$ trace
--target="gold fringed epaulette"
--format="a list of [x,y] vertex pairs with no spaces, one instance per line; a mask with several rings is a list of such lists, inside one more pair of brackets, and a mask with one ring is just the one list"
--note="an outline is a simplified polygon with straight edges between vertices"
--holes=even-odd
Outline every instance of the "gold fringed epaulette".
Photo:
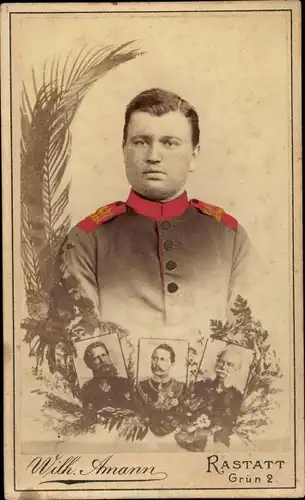
[[208,216],[212,217],[218,221],[223,223],[229,227],[236,233],[238,226],[238,221],[233,217],[225,212],[223,208],[195,199],[190,200],[190,206],[191,206],[197,209],[202,213]]
[[82,220],[76,225],[86,232],[90,232],[100,225],[126,212],[127,209],[125,203],[120,201],[115,202],[99,208],[93,213]]

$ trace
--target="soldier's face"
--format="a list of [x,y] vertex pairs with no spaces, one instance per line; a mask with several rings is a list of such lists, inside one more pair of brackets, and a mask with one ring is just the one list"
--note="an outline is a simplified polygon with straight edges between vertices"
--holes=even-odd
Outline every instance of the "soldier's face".
[[99,347],[92,348],[90,352],[90,364],[93,371],[97,370],[102,367],[112,364],[109,356],[106,351],[102,346],[97,346]]
[[170,372],[172,365],[170,354],[167,350],[161,349],[156,349],[153,353],[151,359],[151,369],[153,374],[160,378],[164,378],[168,376]]
[[127,177],[133,189],[146,198],[158,201],[163,201],[173,198],[183,192],[185,183],[190,172],[194,170],[194,161],[198,153],[198,147],[194,148],[192,142],[192,133],[191,126],[187,118],[181,112],[168,112],[161,116],[154,116],[146,112],[136,112],[132,114],[128,127],[126,140],[123,149]]
[[224,379],[232,375],[239,369],[240,369],[240,361],[231,353],[227,352],[226,352],[221,355],[221,357],[217,360],[215,370],[219,378]]

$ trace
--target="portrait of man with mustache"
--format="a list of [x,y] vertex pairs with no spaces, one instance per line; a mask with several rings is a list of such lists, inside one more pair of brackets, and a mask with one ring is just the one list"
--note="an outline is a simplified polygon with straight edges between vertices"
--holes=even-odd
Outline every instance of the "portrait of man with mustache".
[[83,359],[88,368],[92,369],[93,378],[87,381],[81,388],[81,398],[85,413],[95,417],[98,410],[108,406],[116,408],[128,407],[130,399],[130,390],[127,379],[119,376],[118,372],[111,359],[110,353],[106,345],[101,341],[97,341],[88,345],[85,350]]
[[182,395],[186,385],[172,377],[171,372],[176,360],[176,356],[174,350],[170,345],[163,343],[155,348],[151,356],[151,370],[152,376],[143,380],[138,382],[138,390],[145,402],[157,409],[162,410],[168,410],[172,408],[178,407]]
[[241,347],[229,344],[217,354],[214,370],[215,372],[215,379],[206,378],[195,383],[194,394],[203,400],[203,407],[211,422],[211,426],[217,429],[214,435],[214,442],[220,441],[229,446],[229,438],[239,413],[243,398],[243,394],[236,386],[236,379],[241,369],[242,363],[242,358]]

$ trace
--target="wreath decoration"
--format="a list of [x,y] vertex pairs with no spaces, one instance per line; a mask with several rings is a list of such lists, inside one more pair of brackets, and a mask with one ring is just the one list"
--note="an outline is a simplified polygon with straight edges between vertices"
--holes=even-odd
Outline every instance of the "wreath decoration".
[[[71,137],[70,126],[81,102],[94,83],[112,69],[142,54],[136,49],[127,49],[132,41],[117,47],[82,49],[72,61],[69,55],[62,63],[55,59],[44,67],[41,85],[38,87],[34,70],[33,75],[34,103],[23,85],[21,113],[22,136],[21,141],[21,237],[22,263],[28,315],[21,324],[26,333],[23,341],[30,346],[29,354],[37,360],[33,369],[34,378],[43,381],[44,389],[32,390],[46,398],[42,409],[47,419],[47,423],[62,436],[95,432],[101,426],[128,441],[143,440],[149,431],[158,436],[172,434],[178,445],[190,451],[204,451],[209,438],[230,447],[230,438],[234,433],[247,443],[253,443],[261,428],[270,424],[270,411],[277,406],[278,381],[282,376],[278,358],[260,321],[253,318],[250,306],[245,298],[237,296],[232,311],[234,320],[224,323],[216,319],[210,322],[210,337],[251,349],[256,353],[238,416],[229,425],[213,422],[213,410],[207,402],[206,394],[199,396],[194,393],[194,387],[202,369],[193,356],[194,348],[189,349],[188,369],[193,381],[179,393],[168,391],[154,404],[142,398],[137,384],[133,362],[133,348],[128,338],[129,332],[112,322],[101,323],[88,300],[80,295],[77,284],[70,275],[65,277],[66,285],[71,289],[70,301],[61,308],[60,299],[54,307],[52,290],[61,285],[54,282],[54,273],[49,271],[55,268],[56,255],[70,228],[70,216],[65,214],[69,199],[70,183],[61,189],[63,178],[71,152]],[[92,336],[97,330],[107,333],[116,333],[129,352],[127,366],[128,379],[122,404],[116,406],[110,402],[93,413],[84,410],[74,362],[76,354],[75,341],[86,335]],[[56,363],[56,347],[63,344],[63,364]],[[42,368],[46,361],[53,378],[51,382],[43,376]],[[55,394],[58,387],[73,396],[67,399]],[[199,332],[198,351],[203,350],[204,336]],[[104,384],[100,392],[110,393],[109,384]],[[76,311],[86,311],[86,315],[77,315]],[[49,314],[56,306],[56,314]]]

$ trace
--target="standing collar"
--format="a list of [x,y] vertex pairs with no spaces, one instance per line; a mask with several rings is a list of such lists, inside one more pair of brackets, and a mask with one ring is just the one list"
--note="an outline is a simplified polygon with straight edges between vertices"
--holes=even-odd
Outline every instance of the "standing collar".
[[126,205],[131,208],[137,213],[144,216],[157,220],[164,220],[173,218],[182,215],[189,207],[189,203],[186,191],[176,198],[172,200],[162,203],[149,200],[142,197],[134,191],[132,189],[126,202]]

